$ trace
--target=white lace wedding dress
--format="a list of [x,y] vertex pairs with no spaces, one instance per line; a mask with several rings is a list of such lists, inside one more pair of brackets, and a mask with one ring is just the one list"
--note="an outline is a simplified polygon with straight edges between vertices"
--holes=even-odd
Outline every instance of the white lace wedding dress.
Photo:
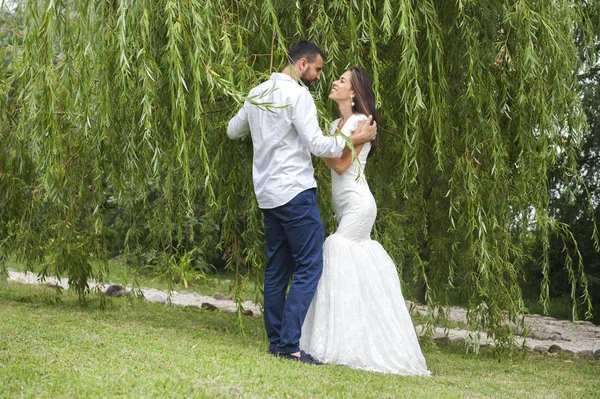
[[[326,239],[324,246],[324,269],[314,298],[303,325],[300,348],[324,363],[340,364],[359,369],[407,375],[429,375],[416,335],[412,321],[405,305],[395,264],[380,244],[369,237],[376,215],[376,205],[363,174],[371,143],[366,143],[358,157],[343,175],[339,175],[332,170],[332,180],[333,202],[338,222],[338,230]],[[363,115],[354,114],[345,124],[341,130],[348,137],[360,121],[367,118]],[[339,119],[332,123],[330,130],[335,132]]]

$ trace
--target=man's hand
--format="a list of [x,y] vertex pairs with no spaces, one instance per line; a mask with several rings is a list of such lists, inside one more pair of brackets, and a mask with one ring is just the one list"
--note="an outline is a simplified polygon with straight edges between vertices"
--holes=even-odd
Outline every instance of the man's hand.
[[377,126],[375,121],[374,123],[372,116],[369,116],[365,121],[358,125],[357,129],[352,133],[351,138],[354,144],[355,145],[362,144],[374,140],[377,134]]

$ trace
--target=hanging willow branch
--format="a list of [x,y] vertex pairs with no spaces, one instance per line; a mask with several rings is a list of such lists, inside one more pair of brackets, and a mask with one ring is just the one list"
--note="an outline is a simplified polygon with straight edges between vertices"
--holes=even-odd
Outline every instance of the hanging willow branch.
[[[548,237],[553,231],[572,241],[568,227],[558,224],[548,215],[548,173],[562,158],[574,160],[586,127],[577,90],[576,72],[583,67],[573,40],[576,29],[591,38],[589,19],[598,15],[598,2],[575,0],[502,0],[491,2],[424,0],[340,1],[311,0],[302,2],[217,0],[107,0],[100,1],[24,0],[13,13],[3,12],[12,23],[0,32],[0,59],[7,59],[0,71],[0,265],[11,255],[27,263],[42,262],[46,272],[69,276],[79,297],[85,298],[88,277],[103,279],[109,271],[105,214],[111,205],[121,210],[119,222],[126,233],[123,246],[128,257],[150,250],[160,254],[168,270],[184,261],[187,252],[215,250],[206,238],[198,249],[194,235],[205,237],[218,225],[220,248],[229,267],[244,280],[241,270],[260,271],[265,264],[261,215],[252,192],[250,143],[232,143],[225,138],[226,122],[237,110],[249,89],[283,67],[286,47],[302,39],[314,40],[326,53],[324,76],[313,92],[324,120],[334,118],[334,106],[325,99],[332,81],[350,65],[361,65],[373,75],[381,114],[380,149],[366,171],[380,208],[375,233],[401,267],[423,282],[429,306],[449,305],[451,297],[464,299],[469,308],[469,323],[478,330],[486,329],[498,342],[509,342],[511,332],[502,326],[506,314],[514,322],[525,310],[519,285],[530,254],[524,242],[538,237],[545,245],[541,301],[548,304]],[[573,304],[591,312],[584,268],[568,261],[566,275],[573,285]],[[327,169],[317,160],[321,207],[328,231],[334,228]],[[577,173],[575,161],[560,165],[571,180]],[[580,303],[576,286],[584,292]]]

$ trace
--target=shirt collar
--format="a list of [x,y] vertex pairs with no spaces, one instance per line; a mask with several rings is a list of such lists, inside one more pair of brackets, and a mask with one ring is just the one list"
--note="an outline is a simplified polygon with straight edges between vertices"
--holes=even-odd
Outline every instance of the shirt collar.
[[275,72],[276,73],[272,73],[270,77],[271,80],[283,80],[298,83],[288,75],[283,73]]

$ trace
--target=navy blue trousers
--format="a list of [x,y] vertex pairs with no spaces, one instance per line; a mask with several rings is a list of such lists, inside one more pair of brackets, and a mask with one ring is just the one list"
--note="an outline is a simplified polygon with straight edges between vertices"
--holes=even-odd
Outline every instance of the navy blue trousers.
[[[267,335],[270,343],[269,350],[284,353],[298,352],[302,325],[315,293],[323,269],[323,254],[324,230],[317,203],[316,189],[312,188],[300,193],[285,205],[272,209],[263,209],[267,248],[266,254],[268,259],[264,282],[264,317]],[[286,291],[292,274],[294,276],[286,298]]]

